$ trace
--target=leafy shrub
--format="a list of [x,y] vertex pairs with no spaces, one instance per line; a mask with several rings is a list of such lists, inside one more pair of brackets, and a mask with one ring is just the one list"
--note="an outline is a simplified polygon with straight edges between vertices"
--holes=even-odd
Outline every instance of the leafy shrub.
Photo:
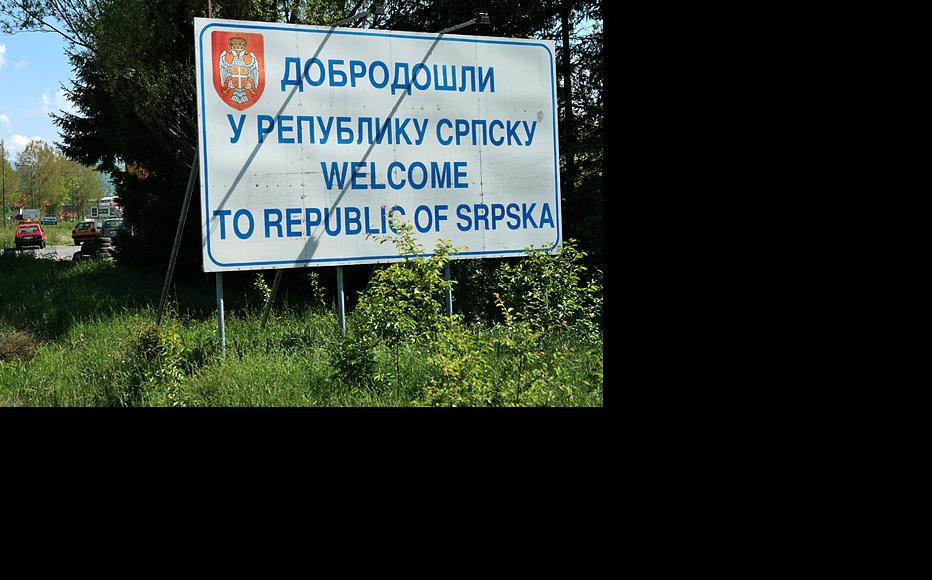
[[264,307],[268,302],[271,296],[272,290],[265,281],[264,275],[262,271],[256,272],[254,280],[254,286],[260,295],[261,299],[261,307]]
[[180,329],[175,321],[170,321],[158,326],[153,323],[148,324],[140,331],[135,340],[125,349],[121,358],[121,366],[114,377],[102,385],[102,404],[114,406],[184,406],[182,387],[185,377],[184,368],[184,347]]
[[429,383],[414,401],[414,405],[437,406],[542,406],[561,405],[579,395],[566,379],[566,370],[562,364],[564,353],[557,351],[548,352],[542,348],[542,331],[536,330],[527,321],[515,319],[512,308],[506,307],[499,295],[495,297],[505,322],[486,336],[481,336],[478,328],[470,330],[454,319],[438,337],[437,348],[427,362],[433,371]]
[[457,265],[456,276],[459,281],[458,303],[466,316],[473,320],[504,320],[494,298],[497,294],[511,308],[516,319],[528,322],[533,328],[542,330],[564,326],[574,326],[590,333],[597,333],[601,327],[603,300],[602,272],[598,269],[590,274],[583,264],[586,253],[578,249],[575,240],[565,240],[560,254],[552,255],[543,249],[527,248],[525,257],[497,262],[485,260],[473,260]]
[[[392,220],[397,236],[381,238],[394,243],[405,261],[375,271],[353,314],[353,324],[334,360],[334,378],[360,386],[386,385],[392,377],[380,374],[379,353],[389,352],[393,361],[395,386],[401,386],[400,359],[404,350],[424,358],[427,371],[421,383],[404,386],[416,406],[537,406],[564,405],[591,399],[591,393],[582,388],[566,362],[575,344],[545,345],[544,333],[574,324],[597,332],[601,310],[601,284],[597,276],[583,283],[584,267],[577,262],[583,255],[570,242],[560,257],[529,249],[527,257],[514,264],[501,264],[484,273],[493,275],[492,294],[499,325],[487,330],[482,324],[466,325],[464,315],[447,316],[443,304],[447,284],[442,272],[454,248],[443,240],[429,258],[413,237],[412,226]],[[472,270],[481,274],[482,267]]]
[[573,241],[569,240],[564,243],[561,254],[553,256],[540,249],[528,249],[526,257],[514,263],[503,262],[496,272],[496,284],[501,294],[502,301],[514,307],[516,319],[529,322],[536,329],[546,329],[580,322],[591,327],[597,327],[601,324],[602,302],[601,272],[596,270],[596,275],[587,281],[582,280],[587,268],[580,263],[586,254],[578,249]]
[[349,326],[346,334],[339,345],[332,360],[333,370],[332,378],[336,380],[340,386],[351,385],[368,386],[377,386],[381,378],[376,376],[376,367],[375,352],[378,345],[377,338],[370,332]]
[[313,309],[320,310],[326,310],[328,307],[328,295],[321,280],[320,272],[314,271],[310,271],[307,276],[310,292],[310,305]]
[[462,325],[460,317],[455,316],[450,322],[437,336],[436,347],[426,362],[432,372],[428,383],[413,401],[415,405],[426,406],[491,406],[499,404],[500,398],[494,387],[494,371],[489,361],[494,352],[494,344]]
[[443,303],[447,282],[443,274],[444,268],[454,250],[450,241],[441,240],[429,258],[422,257],[424,250],[413,236],[413,225],[400,221],[391,213],[389,219],[397,235],[375,237],[382,243],[389,241],[394,243],[404,261],[374,271],[367,288],[361,293],[354,314],[355,330],[337,357],[338,377],[350,380],[373,368],[376,348],[381,344],[393,354],[396,384],[400,383],[400,356],[402,348],[411,345],[428,345],[432,343],[446,318]]

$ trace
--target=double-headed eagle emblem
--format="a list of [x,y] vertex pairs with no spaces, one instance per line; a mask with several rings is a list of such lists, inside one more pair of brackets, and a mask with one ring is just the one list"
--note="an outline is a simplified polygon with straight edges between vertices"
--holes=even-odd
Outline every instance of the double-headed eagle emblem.
[[[259,62],[254,53],[246,50],[247,41],[242,37],[233,36],[229,40],[230,49],[222,52],[219,58],[220,82],[224,98],[232,90],[231,101],[241,104],[248,102],[250,93],[255,98],[259,82]],[[228,56],[232,56],[232,60],[228,62]]]

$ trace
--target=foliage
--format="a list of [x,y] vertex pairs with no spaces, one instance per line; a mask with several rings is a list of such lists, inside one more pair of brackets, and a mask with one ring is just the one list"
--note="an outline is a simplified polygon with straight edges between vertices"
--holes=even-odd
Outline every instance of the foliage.
[[424,250],[413,235],[413,225],[401,222],[391,213],[389,219],[396,236],[374,236],[382,242],[392,241],[405,261],[374,271],[365,293],[361,294],[356,310],[356,319],[389,344],[399,346],[412,342],[421,342],[431,340],[439,322],[444,315],[443,302],[447,284],[444,275],[444,266],[455,251],[449,241],[441,240],[430,257],[423,257]]
[[456,264],[455,275],[459,280],[459,303],[466,318],[475,322],[496,320],[503,321],[502,311],[497,304],[496,295],[513,310],[515,319],[529,323],[534,329],[543,330],[556,327],[575,326],[590,334],[599,333],[601,326],[603,299],[602,271],[586,267],[586,253],[579,249],[576,240],[565,240],[559,255],[551,255],[543,249],[528,248],[522,258],[498,261],[482,260],[471,260]]
[[[0,328],[28,331],[37,347],[31,359],[0,360],[0,406],[302,406],[517,405],[602,406],[602,335],[590,336],[571,326],[541,331],[501,312],[503,323],[490,327],[464,324],[461,318],[442,315],[432,329],[433,341],[408,342],[396,352],[350,313],[346,339],[341,336],[333,313],[307,304],[282,307],[264,331],[260,331],[261,318],[249,299],[253,273],[244,274],[242,294],[230,289],[226,297],[227,353],[223,358],[218,347],[214,289],[210,276],[198,281],[180,281],[171,291],[183,298],[178,315],[168,314],[158,330],[152,326],[154,308],[159,298],[162,274],[130,269],[102,261],[71,263],[0,254]],[[358,340],[359,349],[344,348]]]
[[[569,176],[562,171],[564,196],[565,236],[579,240],[580,248],[587,252],[587,262],[600,268],[603,263],[603,193],[604,189],[603,168],[604,134],[603,86],[604,74],[604,39],[602,2],[584,1],[575,3],[575,21],[570,35],[573,108],[572,139],[561,137],[561,154],[574,156],[574,174]],[[561,82],[558,98],[561,103],[561,114],[566,91]],[[577,30],[591,23],[591,30],[586,34],[578,34]],[[562,41],[558,51],[558,66],[562,71]],[[561,117],[561,131],[568,127],[564,113]],[[568,179],[573,181],[572,196],[566,186]]]
[[528,249],[525,257],[515,262],[502,262],[496,273],[496,286],[501,293],[501,300],[515,308],[515,317],[530,324],[533,328],[542,330],[561,325],[580,324],[590,331],[595,331],[601,325],[602,299],[601,271],[596,271],[594,276],[587,280],[583,278],[588,268],[582,264],[585,253],[579,250],[573,240],[566,240],[559,256],[553,256],[541,249]]
[[[448,284],[444,276],[444,267],[455,252],[450,241],[440,240],[431,256],[424,258],[424,250],[413,234],[413,226],[398,219],[393,212],[388,218],[395,235],[371,236],[383,243],[390,241],[394,243],[403,261],[374,271],[366,290],[360,294],[354,317],[359,336],[348,339],[346,356],[351,357],[340,366],[351,372],[370,363],[375,347],[381,343],[393,352],[396,369],[396,382],[400,381],[399,358],[401,350],[405,346],[431,344],[445,316],[443,302]],[[341,372],[344,377],[353,376],[345,372]]]
[[426,361],[432,371],[427,384],[414,400],[414,404],[424,406],[484,406],[495,405],[499,399],[494,388],[494,384],[490,379],[494,371],[489,360],[494,351],[494,344],[486,340],[479,335],[462,326],[459,317],[455,317],[444,329],[438,333],[436,347]]
[[[564,361],[574,359],[567,351],[583,343],[599,343],[598,314],[601,304],[601,286],[597,283],[580,284],[580,275],[586,268],[577,263],[583,256],[571,243],[559,257],[535,250],[514,265],[503,264],[494,273],[509,298],[520,304],[520,310],[506,305],[502,296],[495,292],[495,303],[503,323],[487,332],[480,326],[467,327],[460,315],[448,316],[442,308],[446,283],[442,271],[454,249],[442,240],[433,255],[427,256],[413,235],[412,227],[390,217],[395,236],[385,236],[381,241],[392,240],[404,261],[376,271],[353,314],[353,323],[335,358],[335,379],[360,386],[401,389],[410,394],[413,404],[428,406],[540,406],[568,404],[591,396],[588,382],[575,383]],[[425,359],[427,371],[422,380],[403,383],[400,362],[405,349]],[[544,339],[547,333],[569,327],[571,321],[582,339],[572,346],[548,347]],[[380,370],[379,354],[389,352],[395,372],[388,376]],[[601,357],[601,348],[586,353],[587,357]]]
[[[102,175],[92,168],[70,160],[63,158],[62,174],[64,178],[61,203],[75,213],[75,218],[79,219],[85,215],[84,210],[92,200],[98,200],[106,194],[102,180]],[[47,210],[48,215],[56,215],[55,211]]]
[[348,324],[347,333],[342,339],[335,353],[333,360],[333,373],[332,377],[339,386],[377,387],[383,384],[383,376],[376,374],[377,366],[375,355],[378,341],[374,333],[368,332],[364,329],[355,327]]
[[321,310],[327,309],[328,305],[327,293],[322,283],[320,273],[313,269],[307,276],[310,298],[310,303],[312,307]]
[[143,328],[135,341],[127,351],[123,363],[122,373],[128,380],[123,383],[128,386],[120,400],[124,405],[131,406],[156,403],[166,406],[180,406],[184,403],[181,393],[181,388],[185,378],[183,367],[185,350],[177,322],[170,321],[161,326],[151,323]]
[[[485,335],[477,328],[467,329],[455,317],[439,336],[437,345],[427,362],[432,371],[427,384],[412,403],[425,406],[569,406],[592,397],[594,388],[601,387],[601,373],[596,379],[590,372],[581,376],[567,365],[567,361],[574,360],[579,343],[572,346],[566,343],[556,348],[547,345],[544,331],[534,329],[528,321],[516,319],[512,310],[496,294],[496,301],[505,322]],[[600,348],[584,352],[586,359],[597,359],[600,374],[602,354]],[[601,390],[596,394],[601,401]]]
[[56,210],[62,206],[63,180],[61,168],[62,163],[61,158],[52,147],[42,141],[38,140],[29,142],[25,148],[17,156],[17,173],[20,182],[19,187],[20,195],[16,202],[19,207],[38,208]]
[[254,286],[260,295],[261,299],[261,305],[264,307],[268,302],[271,297],[272,290],[265,281],[264,273],[260,271],[255,273]]
[[[5,145],[0,140],[0,162],[3,166],[2,171],[4,199],[7,207],[40,209],[42,215],[59,215],[62,209],[79,210],[90,200],[102,196],[103,189],[99,176],[93,169],[68,159],[57,149],[40,140],[29,143],[16,157],[17,170],[11,170]],[[4,211],[4,215],[8,217],[8,212]]]
[[2,197],[0,197],[0,225],[9,217],[8,208],[17,195],[18,178],[10,163],[9,154],[8,150],[4,141],[0,138],[0,190]]

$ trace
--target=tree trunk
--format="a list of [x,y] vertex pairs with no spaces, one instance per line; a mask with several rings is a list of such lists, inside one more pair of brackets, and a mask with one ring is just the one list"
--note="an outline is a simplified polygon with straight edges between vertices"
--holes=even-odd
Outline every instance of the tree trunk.
[[565,197],[572,198],[574,194],[575,170],[575,164],[574,160],[576,151],[575,140],[575,126],[572,103],[572,77],[570,53],[569,26],[572,0],[562,0],[560,9],[563,47],[564,115],[564,148],[566,161],[565,165],[566,171],[563,193]]

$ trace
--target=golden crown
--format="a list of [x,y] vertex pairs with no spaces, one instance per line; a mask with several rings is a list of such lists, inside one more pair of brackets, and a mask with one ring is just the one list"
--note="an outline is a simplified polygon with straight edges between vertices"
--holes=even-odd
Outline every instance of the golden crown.
[[228,42],[231,47],[235,49],[244,49],[247,43],[245,39],[241,37],[234,36],[229,38]]

